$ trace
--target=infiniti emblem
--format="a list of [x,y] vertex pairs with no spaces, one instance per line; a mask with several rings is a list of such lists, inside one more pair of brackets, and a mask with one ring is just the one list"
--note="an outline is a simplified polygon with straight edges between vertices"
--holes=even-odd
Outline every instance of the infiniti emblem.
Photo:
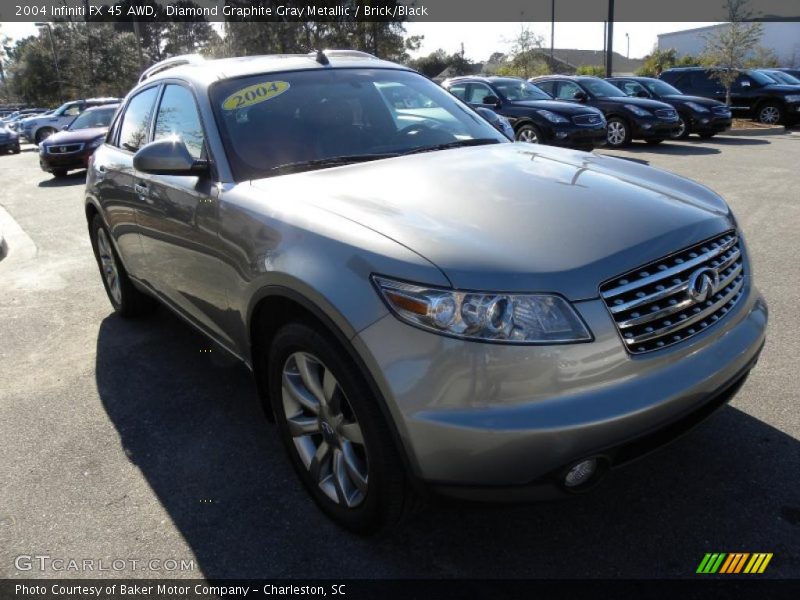
[[696,302],[704,302],[717,291],[719,284],[719,274],[715,269],[704,267],[695,271],[690,275],[688,283],[688,294]]

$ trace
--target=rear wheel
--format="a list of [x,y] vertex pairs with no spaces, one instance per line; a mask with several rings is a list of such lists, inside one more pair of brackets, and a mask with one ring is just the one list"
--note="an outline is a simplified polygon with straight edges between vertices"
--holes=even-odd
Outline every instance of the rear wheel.
[[779,105],[775,103],[767,103],[758,108],[757,118],[760,123],[771,125],[777,125],[783,121],[783,108]]
[[541,135],[538,129],[534,125],[528,124],[524,124],[516,131],[516,141],[530,143],[541,143]]
[[374,397],[359,370],[333,338],[304,322],[293,322],[282,327],[274,337],[267,364],[270,401],[283,442],[298,476],[319,507],[338,524],[356,533],[372,533],[395,525],[411,506],[414,495],[408,483],[402,461],[392,440],[392,436]]
[[607,141],[609,146],[613,148],[619,148],[629,145],[631,141],[631,134],[630,129],[626,121],[618,117],[611,117],[607,123]]
[[152,312],[156,306],[156,301],[151,297],[138,290],[133,284],[119,258],[108,233],[99,215],[95,215],[91,225],[91,240],[93,249],[108,297],[114,309],[122,317],[132,317]]

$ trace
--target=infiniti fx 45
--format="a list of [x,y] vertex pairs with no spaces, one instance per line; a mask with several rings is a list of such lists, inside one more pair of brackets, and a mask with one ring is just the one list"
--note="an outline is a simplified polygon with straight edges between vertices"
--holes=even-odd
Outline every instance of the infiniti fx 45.
[[[393,525],[428,492],[489,500],[518,500],[587,490],[609,470],[674,438],[730,399],[755,363],[765,338],[767,306],[753,284],[746,242],[727,204],[711,190],[680,177],[633,162],[566,149],[511,142],[460,100],[412,70],[352,51],[225,59],[156,70],[129,93],[88,167],[85,208],[92,244],[110,302],[121,317],[142,315],[161,302],[251,368],[267,414],[274,422],[298,477],[324,512],[351,531],[370,532]],[[393,100],[400,86],[423,107],[405,112]]]

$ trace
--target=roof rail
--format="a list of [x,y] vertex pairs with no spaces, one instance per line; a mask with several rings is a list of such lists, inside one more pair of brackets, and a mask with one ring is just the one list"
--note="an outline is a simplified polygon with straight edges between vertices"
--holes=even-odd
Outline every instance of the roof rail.
[[366,52],[350,49],[326,49],[322,52],[329,57],[346,57],[370,59],[377,59],[377,57]]
[[139,83],[140,83],[160,72],[176,67],[189,64],[196,64],[204,62],[204,58],[198,54],[187,54],[172,57],[156,63],[143,71],[139,79]]

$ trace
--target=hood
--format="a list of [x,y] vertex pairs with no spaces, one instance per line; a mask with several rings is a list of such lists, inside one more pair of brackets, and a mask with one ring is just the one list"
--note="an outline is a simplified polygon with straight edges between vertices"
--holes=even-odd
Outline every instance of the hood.
[[81,142],[88,142],[105,135],[108,131],[108,127],[101,127],[99,128],[90,128],[71,131],[71,130],[60,131],[46,138],[42,143],[46,146]]
[[616,102],[620,104],[628,104],[638,106],[645,109],[654,110],[668,108],[673,108],[672,106],[664,102],[645,98],[622,96],[614,96],[612,97],[607,97],[599,98],[600,101],[609,101]]
[[537,100],[533,101],[524,101],[508,102],[511,106],[535,109],[542,109],[551,111],[559,114],[572,116],[582,114],[597,114],[602,115],[602,112],[592,107],[576,103],[553,100]]
[[495,145],[445,150],[257,180],[251,184],[262,198],[289,197],[298,199],[297,212],[302,215],[303,203],[310,203],[378,232],[415,251],[439,267],[457,289],[517,292],[547,291],[560,293],[573,300],[596,298],[600,282],[735,227],[727,205],[709,189],[669,173],[621,159],[546,146],[504,143]]
[[721,106],[725,106],[724,103],[716,100],[702,97],[679,94],[662,96],[663,99],[678,102],[692,102],[706,107]]

